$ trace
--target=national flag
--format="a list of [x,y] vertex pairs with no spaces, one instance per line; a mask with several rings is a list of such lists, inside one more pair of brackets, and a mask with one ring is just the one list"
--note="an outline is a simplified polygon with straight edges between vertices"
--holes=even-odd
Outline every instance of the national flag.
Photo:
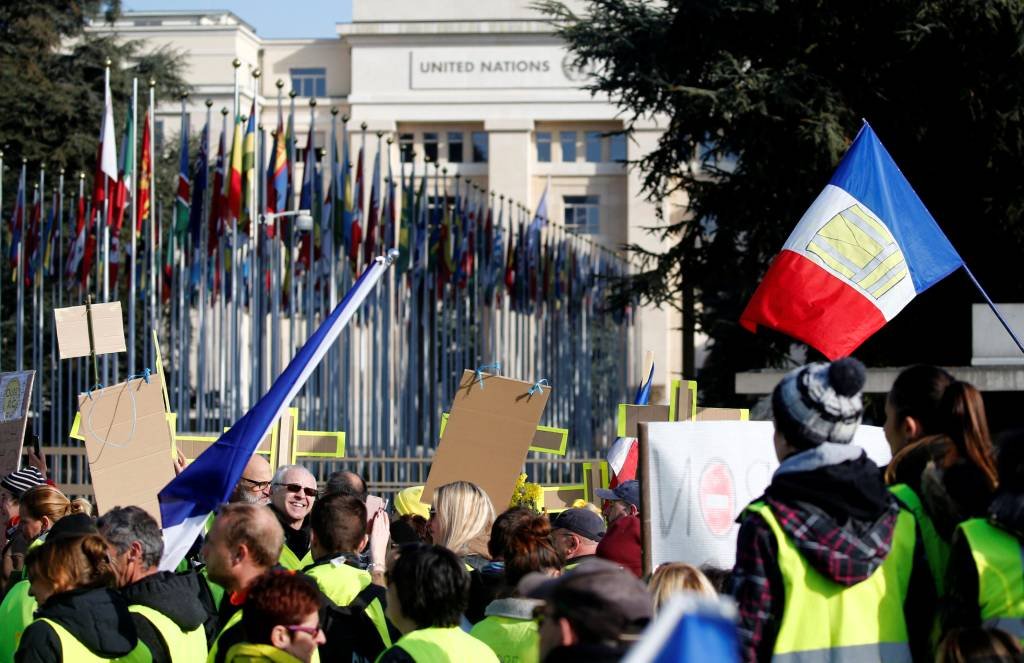
[[118,176],[117,152],[115,139],[112,100],[108,74],[105,78],[104,101],[104,116],[100,134],[100,155],[98,172],[102,172],[110,181],[116,180]]
[[289,170],[288,163],[288,156],[285,132],[281,115],[280,105],[278,111],[279,115],[277,128],[275,135],[273,155],[270,163],[271,167],[270,186],[268,186],[268,207],[272,213],[284,212],[287,199]]
[[69,278],[77,274],[80,265],[84,257],[87,231],[85,207],[85,198],[82,196],[78,196],[77,204],[74,209],[74,223],[70,225],[74,228],[74,234],[65,267],[65,276]]
[[28,218],[28,223],[24,235],[24,253],[26,261],[24,275],[26,284],[30,285],[33,281],[34,273],[38,265],[41,225],[41,198],[39,189],[37,184],[34,188],[32,208]]
[[26,194],[25,190],[26,182],[26,168],[23,166],[19,179],[14,208],[11,218],[11,232],[12,236],[9,257],[12,267],[12,281],[17,281],[17,267],[19,256],[19,246],[21,242],[25,224],[25,216]]
[[249,116],[243,142],[243,150],[241,167],[242,183],[242,204],[243,212],[240,223],[240,227],[243,232],[248,233],[250,225],[255,216],[254,210],[252,209],[254,192],[256,186],[255,155],[255,133],[256,129],[255,104],[254,101]]
[[738,663],[740,650],[736,625],[737,614],[735,605],[727,598],[701,596],[694,592],[683,592],[675,597],[659,610],[656,618],[641,635],[639,641],[633,645],[622,663],[668,663],[706,661],[726,663]]
[[376,250],[376,243],[378,231],[379,219],[381,212],[380,188],[379,184],[381,167],[381,141],[378,137],[378,149],[374,159],[373,169],[370,193],[369,210],[364,246],[364,263],[368,264],[373,257]]
[[341,197],[341,227],[336,229],[336,237],[339,241],[336,245],[342,247],[342,252],[347,252],[351,239],[351,229],[354,218],[354,208],[351,175],[349,136],[347,128],[347,122],[343,121],[342,130],[342,148],[340,170],[339,176],[341,180],[339,190]]
[[399,256],[396,267],[398,273],[405,273],[412,265],[412,251],[416,244],[415,235],[415,211],[416,203],[414,194],[415,180],[414,173],[410,173],[409,182],[405,180],[404,166],[401,170],[402,184],[402,205],[398,225],[398,246]]
[[110,289],[116,292],[119,267],[121,261],[120,240],[118,235],[112,235],[110,242],[108,262],[108,276]]
[[179,168],[179,173],[176,198],[175,199],[175,220],[174,233],[180,236],[188,229],[190,211],[190,183],[189,172],[190,168],[189,153],[189,128],[188,115],[183,108],[181,116]]
[[133,153],[135,141],[132,113],[128,112],[125,119],[125,125],[119,158],[118,177],[113,190],[108,224],[111,228],[111,237],[119,235],[123,224],[125,211],[131,197]]
[[227,201],[224,193],[226,138],[227,128],[225,116],[219,141],[214,171],[214,176],[211,193],[210,210],[208,221],[207,256],[213,255],[217,250],[220,237],[223,233],[226,225],[224,219],[226,213]]
[[243,140],[241,118],[235,118],[231,154],[225,182],[227,205],[224,216],[226,228],[233,222],[238,224],[242,217],[242,168]]
[[48,218],[43,235],[43,268],[45,273],[50,277],[54,274],[52,257],[54,241],[55,236],[54,232],[56,228],[60,223],[57,217],[58,200],[56,190],[51,194],[51,203]]
[[201,136],[199,148],[193,171],[193,181],[189,227],[193,250],[196,256],[200,256],[201,246],[201,233],[203,217],[203,203],[208,175],[208,153],[207,146],[209,130],[209,125],[204,125]]
[[740,323],[752,332],[760,325],[780,331],[812,346],[831,359],[848,355],[901,311],[916,296],[963,265],[962,260],[866,121],[827,185],[802,218],[771,265],[740,318]]
[[[607,453],[607,460],[612,474],[609,484],[611,488],[627,481],[635,479],[638,465],[638,440],[634,437],[619,437],[611,445]],[[645,365],[650,365],[646,380],[641,382],[634,397],[634,405],[648,405],[655,369],[653,352],[647,352],[645,358]]]
[[136,211],[137,232],[142,232],[143,221],[149,217],[150,211],[150,186],[152,174],[151,165],[151,139],[149,126],[148,115],[152,113],[151,108],[144,124],[142,139],[140,172],[136,205]]
[[360,246],[362,242],[363,194],[363,175],[364,157],[365,135],[362,144],[359,149],[354,190],[352,198],[352,221],[349,233],[348,254],[353,270],[357,269]]
[[159,497],[165,545],[160,570],[170,570],[176,567],[200,534],[209,515],[228,500],[246,464],[260,443],[293,400],[359,307],[376,286],[393,257],[376,259],[364,272],[341,301],[307,341],[261,399],[211,446],[160,491]]

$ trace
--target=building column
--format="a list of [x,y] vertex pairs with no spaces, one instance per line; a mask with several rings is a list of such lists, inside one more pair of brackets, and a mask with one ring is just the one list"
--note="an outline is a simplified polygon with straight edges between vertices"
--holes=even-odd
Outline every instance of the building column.
[[533,160],[531,156],[531,135],[534,125],[532,120],[516,120],[496,119],[485,121],[484,128],[488,135],[488,189],[502,194],[530,207],[533,203],[533,193],[530,186]]
[[[645,352],[649,350],[655,353],[655,372],[652,390],[651,403],[667,402],[668,390],[672,380],[682,377],[694,378],[693,367],[686,367],[687,374],[683,377],[681,317],[678,311],[669,307],[657,308],[647,304],[639,309],[637,317],[640,326],[639,355],[635,360],[639,368]],[[648,201],[643,191],[643,175],[639,168],[630,167],[627,177],[627,243],[638,245],[650,251],[662,252],[667,249],[657,234],[651,234],[645,228],[662,225],[664,221],[658,220],[657,205]],[[627,142],[627,158],[631,161],[637,160],[654,150],[663,131],[655,122],[638,122]],[[661,206],[665,214],[664,219],[668,220],[668,204],[662,201]]]

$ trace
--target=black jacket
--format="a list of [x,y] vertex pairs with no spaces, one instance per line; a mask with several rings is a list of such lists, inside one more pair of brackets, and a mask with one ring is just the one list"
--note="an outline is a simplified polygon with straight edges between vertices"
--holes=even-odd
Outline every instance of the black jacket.
[[[98,656],[104,658],[114,658],[126,655],[136,647],[138,640],[136,629],[124,599],[115,591],[103,588],[70,591],[53,595],[36,613],[36,617],[52,620],[67,630],[83,645]],[[63,660],[62,649],[59,638],[51,625],[37,621],[29,625],[23,633],[15,658],[16,663],[58,663]]]
[[[160,572],[120,589],[121,593],[129,605],[141,605],[154,609],[168,618],[184,631],[190,631],[201,626],[210,628],[205,632],[208,644],[217,633],[210,633],[216,626],[216,615],[205,584],[195,572],[176,574],[172,572]],[[132,617],[139,637],[150,649],[154,663],[171,663],[171,654],[160,633],[146,617],[133,613]]]

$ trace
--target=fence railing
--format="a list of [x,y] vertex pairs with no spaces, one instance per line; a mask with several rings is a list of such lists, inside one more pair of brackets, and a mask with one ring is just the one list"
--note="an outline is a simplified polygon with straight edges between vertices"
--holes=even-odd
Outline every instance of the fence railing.
[[[310,469],[322,485],[331,473],[342,469],[354,472],[366,478],[370,493],[388,498],[406,487],[425,484],[432,461],[431,457],[371,457],[349,457],[343,460],[302,459],[300,463]],[[68,497],[92,497],[94,493],[89,478],[87,452],[79,441],[73,446],[42,446],[41,450],[49,468],[50,477]],[[576,457],[527,458],[524,470],[531,481],[546,486],[572,485],[583,483],[583,463],[598,462],[604,459]]]

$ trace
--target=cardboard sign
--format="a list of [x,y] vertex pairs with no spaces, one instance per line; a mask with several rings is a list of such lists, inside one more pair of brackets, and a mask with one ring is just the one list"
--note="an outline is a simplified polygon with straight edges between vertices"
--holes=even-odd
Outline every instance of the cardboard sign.
[[[565,456],[566,452],[569,429],[547,426],[537,426],[529,451]],[[443,437],[449,415],[446,411],[441,413],[440,434]]]
[[157,494],[174,476],[171,453],[172,439],[163,402],[160,376],[152,375],[148,383],[141,378],[78,396],[81,417],[80,432],[84,437],[98,511],[102,513],[115,506],[136,505],[144,509],[160,522],[160,515]]
[[690,380],[673,380],[670,389],[669,405],[670,411],[668,421],[726,421],[749,420],[749,409],[733,408],[703,407],[697,405],[697,382]]
[[19,469],[28,416],[28,410],[34,381],[35,371],[0,373],[0,477]]
[[670,421],[670,407],[666,405],[641,405],[619,404],[617,420],[617,437],[638,437],[637,425],[642,422],[659,422]]
[[[664,562],[680,561],[698,565],[709,564],[726,570],[733,567],[738,526],[734,520],[748,504],[762,495],[778,465],[773,442],[774,424],[766,421],[651,422],[641,427],[639,454],[642,496],[641,516],[644,544],[644,563],[647,571]],[[869,457],[880,466],[887,464],[892,457],[881,427],[859,426],[853,443],[865,449]]]
[[460,479],[478,484],[488,495],[497,514],[504,511],[509,504],[550,392],[550,388],[536,389],[530,394],[532,383],[482,373],[483,389],[475,371],[466,370],[463,374],[451,407],[448,422],[433,461],[421,499],[422,503],[431,503],[435,488]]
[[[89,325],[87,318],[87,306],[78,306],[54,309],[55,325],[58,339],[59,355],[61,359],[65,359],[91,355]],[[121,305],[119,301],[91,305],[93,349],[96,355],[126,351]]]
[[600,506],[600,502],[596,497],[595,492],[596,488],[607,488],[609,483],[608,464],[606,460],[595,463],[591,462],[582,462],[583,483],[577,484],[543,487],[543,509],[550,513],[555,513],[571,508],[578,499]]

